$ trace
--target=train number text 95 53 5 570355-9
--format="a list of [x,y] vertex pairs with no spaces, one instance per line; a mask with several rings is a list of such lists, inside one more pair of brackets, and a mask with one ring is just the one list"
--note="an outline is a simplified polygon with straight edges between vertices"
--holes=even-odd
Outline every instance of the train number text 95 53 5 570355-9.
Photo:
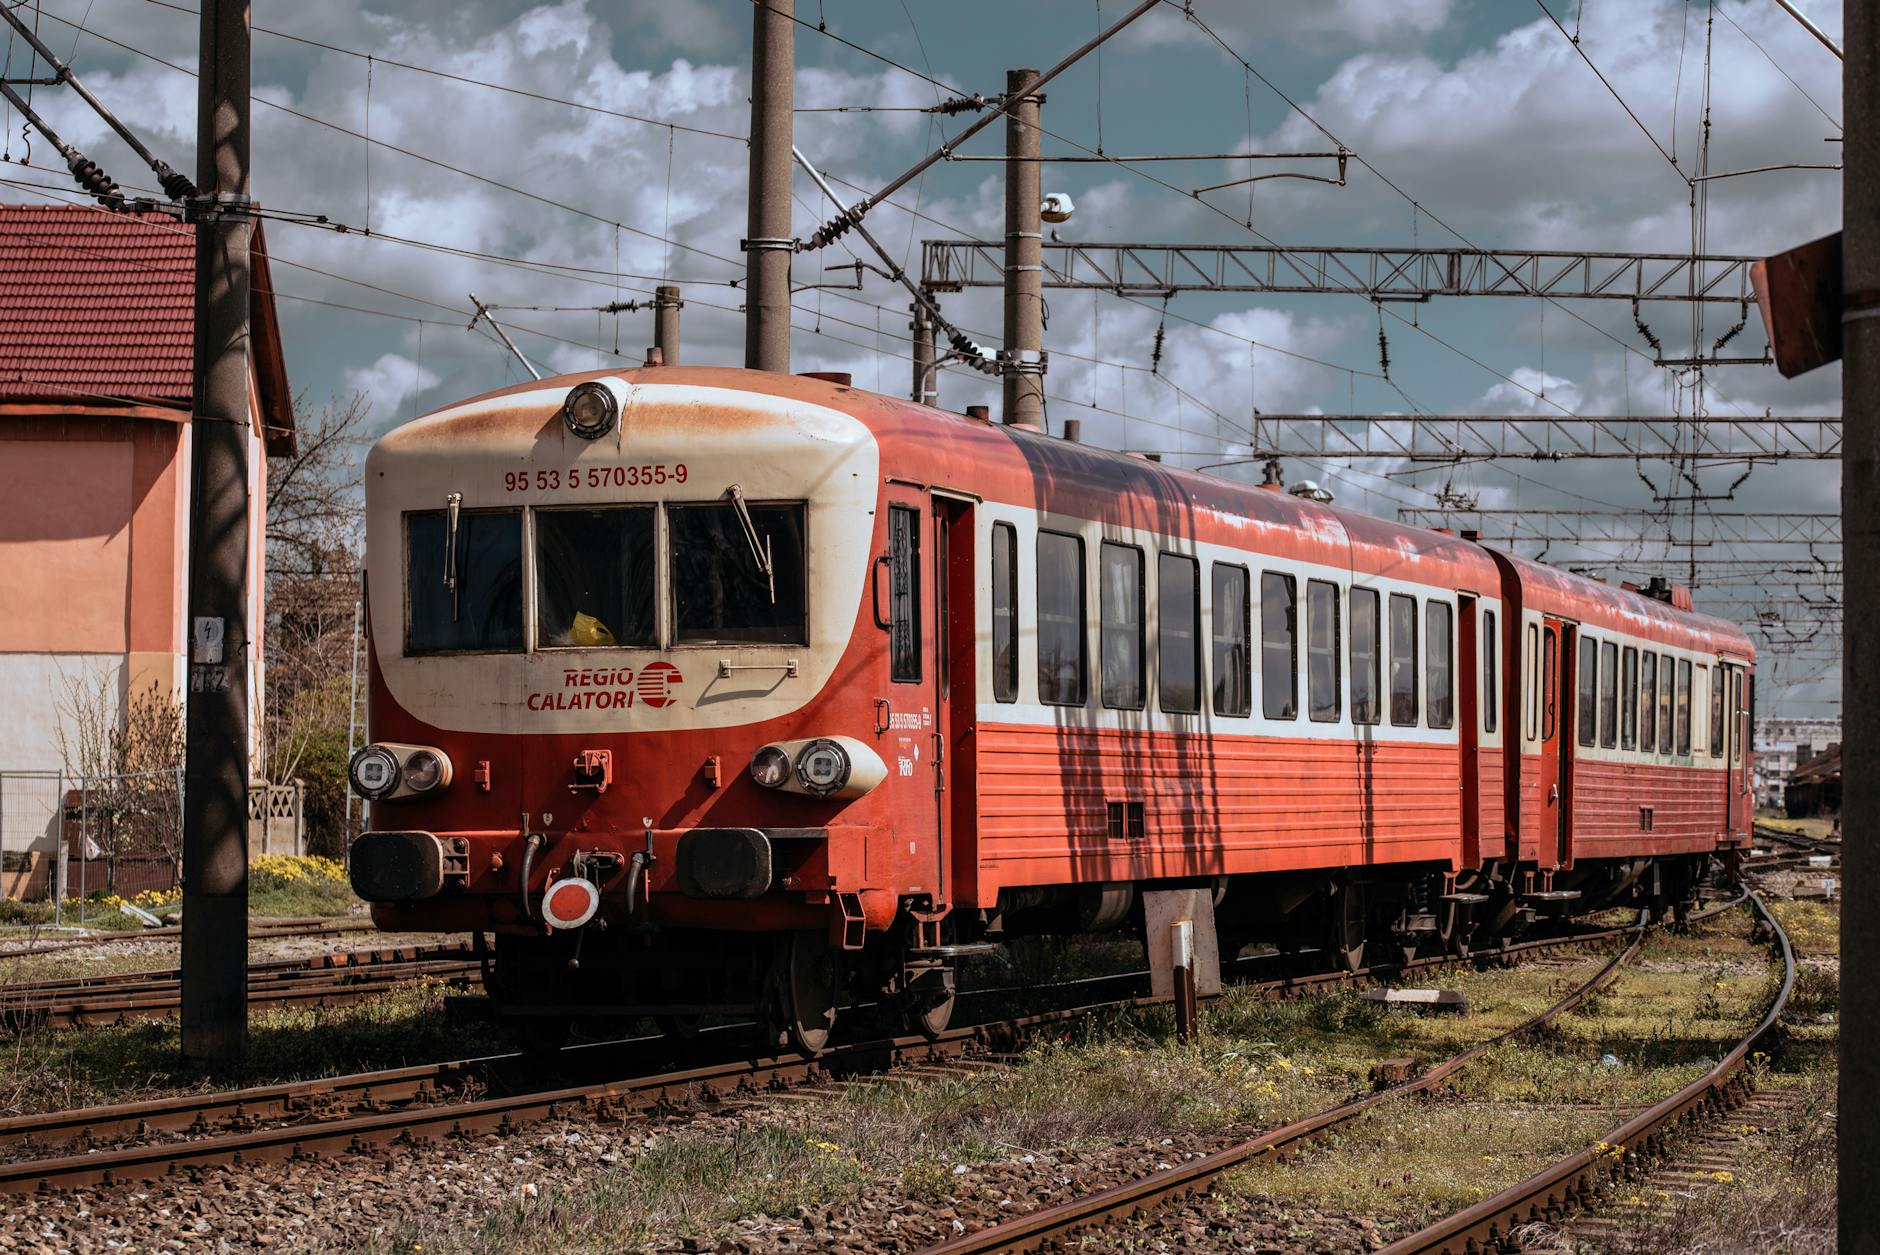
[[684,484],[688,477],[686,464],[639,464],[510,471],[504,474],[504,490],[511,493],[531,491],[546,492],[623,487],[657,486],[669,484]]

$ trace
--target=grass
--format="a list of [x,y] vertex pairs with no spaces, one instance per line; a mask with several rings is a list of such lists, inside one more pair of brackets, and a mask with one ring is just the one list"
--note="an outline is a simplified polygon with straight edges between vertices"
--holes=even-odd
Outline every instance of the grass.
[[[258,855],[250,861],[249,915],[261,918],[295,918],[346,915],[361,903],[351,889],[346,870],[338,861],[320,856]],[[63,924],[100,932],[141,931],[147,924],[121,908],[127,900],[99,888],[64,904]],[[29,937],[51,926],[56,916],[52,901],[24,902],[0,898],[0,932],[15,931]],[[164,920],[174,924],[181,907],[181,890],[142,892],[129,901]]]

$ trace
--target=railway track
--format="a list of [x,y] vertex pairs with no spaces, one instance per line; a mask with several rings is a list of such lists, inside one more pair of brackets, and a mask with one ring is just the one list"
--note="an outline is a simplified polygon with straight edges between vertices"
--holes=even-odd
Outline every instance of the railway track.
[[[478,964],[465,944],[441,947],[406,947],[344,952],[303,960],[279,960],[250,965],[248,985],[251,1006],[326,1005],[355,1001],[424,975],[452,982],[478,976]],[[16,983],[0,988],[0,1027],[18,1031],[29,1028],[66,1027],[164,1017],[180,1010],[181,972],[177,969]]]
[[[33,942],[25,949],[8,949],[0,942],[0,959],[34,956],[129,941],[181,940],[181,925],[168,925],[132,932],[94,934],[87,936]],[[249,940],[264,940],[337,935],[349,932],[374,930],[376,926],[368,919],[321,917],[307,917],[263,921],[250,926]],[[9,941],[29,939],[12,937]]]
[[[674,1071],[631,1076],[632,1066],[657,1047],[645,1042],[578,1047],[555,1055],[554,1070],[605,1075],[541,1089],[542,1059],[521,1055],[497,1056],[211,1094],[194,1094],[0,1120],[0,1152],[17,1158],[0,1166],[0,1194],[108,1184],[232,1164],[342,1153],[375,1144],[419,1142],[483,1131],[509,1131],[527,1123],[574,1114],[614,1120],[761,1094],[793,1086],[896,1069],[908,1074],[970,1066],[974,1059],[1014,1050],[1040,1033],[1065,1030],[1091,1015],[1159,1005],[1147,998],[1127,998],[949,1029],[936,1037],[900,1036],[834,1046],[817,1057],[742,1058]],[[1455,962],[1441,957],[1344,973],[1319,973],[1248,982],[1241,987],[1278,997]],[[1634,936],[1635,928],[1617,928],[1518,942],[1495,953],[1511,959]],[[523,1077],[538,1078],[512,1093],[452,1097]],[[44,1157],[38,1153],[57,1147],[65,1153]],[[131,1144],[98,1147],[115,1138]]]
[[[1226,1172],[1260,1157],[1283,1153],[1379,1105],[1429,1089],[1502,1043],[1536,1030],[1577,1005],[1612,978],[1640,948],[1647,932],[1642,925],[1608,931],[1607,936],[1630,936],[1632,941],[1593,977],[1530,1020],[1428,1069],[1420,1076],[1266,1132],[1216,1152],[929,1247],[920,1255],[984,1255],[1041,1250],[1091,1226],[1124,1219],[1169,1200],[1205,1191]],[[1388,1248],[1392,1255],[1425,1250],[1474,1255],[1486,1248],[1474,1241],[1484,1235],[1470,1228],[1461,1243],[1451,1246]],[[1709,918],[1745,900],[1741,897],[1690,916],[1694,919]],[[1753,895],[1746,895],[1773,925],[1773,920]]]

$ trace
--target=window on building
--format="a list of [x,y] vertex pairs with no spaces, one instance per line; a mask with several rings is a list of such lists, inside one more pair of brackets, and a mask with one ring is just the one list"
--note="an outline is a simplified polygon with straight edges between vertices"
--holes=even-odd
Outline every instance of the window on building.
[[1297,682],[1297,615],[1295,578],[1291,575],[1263,572],[1261,584],[1262,660],[1263,712],[1267,718],[1289,720],[1296,717],[1298,701]]
[[1497,614],[1493,611],[1484,611],[1482,616],[1483,696],[1483,730],[1488,733],[1496,732],[1498,724],[1498,668],[1499,640],[1497,630]]
[[1145,701],[1143,555],[1139,548],[1104,541],[1100,548],[1101,701],[1108,708],[1141,710]]
[[1617,743],[1618,687],[1618,656],[1616,643],[1608,641],[1601,644],[1601,667],[1599,697],[1599,727],[1600,745],[1604,748],[1615,748]]
[[1580,642],[1576,696],[1578,741],[1581,746],[1591,747],[1596,743],[1597,713],[1598,644],[1593,638],[1581,635]]
[[1453,623],[1452,608],[1448,603],[1432,599],[1425,603],[1425,665],[1427,689],[1426,713],[1428,726],[1437,729],[1451,728],[1454,722],[1453,643]]
[[1677,755],[1688,756],[1691,752],[1692,727],[1691,714],[1692,662],[1681,658],[1677,664],[1677,682],[1675,698],[1675,714]]
[[1040,530],[1037,543],[1038,673],[1039,700],[1049,705],[1085,706],[1087,695],[1085,571],[1083,541],[1079,536]]
[[670,505],[667,511],[675,638],[680,643],[802,644],[808,641],[806,581],[805,508],[803,504],[750,504],[746,507],[751,525],[768,556],[768,575],[733,504]]
[[1713,758],[1721,759],[1725,752],[1725,667],[1718,666],[1713,669],[1711,689],[1710,752]]
[[451,537],[446,511],[414,512],[406,516],[406,653],[509,652],[524,649],[523,608],[522,518],[520,511],[460,511],[455,536]]
[[1660,656],[1659,667],[1658,746],[1660,754],[1671,754],[1674,748],[1673,707],[1675,670],[1672,656],[1664,653]]
[[1416,601],[1413,596],[1393,593],[1390,598],[1390,722],[1397,726],[1416,726],[1419,714],[1419,687],[1418,683]]
[[1201,686],[1199,568],[1195,558],[1164,553],[1158,559],[1158,685],[1161,710],[1171,713],[1195,713],[1199,711]]
[[1382,721],[1381,688],[1381,627],[1379,611],[1379,593],[1375,590],[1354,587],[1351,592],[1350,656],[1351,666],[1351,708],[1353,724],[1376,725]]
[[1641,690],[1640,749],[1647,753],[1656,752],[1657,740],[1656,736],[1657,676],[1657,654],[1648,651],[1642,654],[1641,666],[1642,670]]
[[992,682],[995,701],[1005,703],[1016,702],[1018,683],[1018,630],[1016,534],[1011,524],[997,523],[992,527],[991,546],[991,606]]
[[1621,748],[1628,751],[1636,749],[1637,743],[1638,686],[1638,651],[1636,647],[1629,646],[1624,649],[1620,684],[1621,698],[1620,728]]
[[919,682],[922,677],[920,606],[920,515],[918,509],[892,505],[889,510],[890,638],[891,680],[895,682]]
[[1212,628],[1213,708],[1217,716],[1246,717],[1251,714],[1250,578],[1246,567],[1215,563],[1212,568]]
[[534,520],[537,627],[537,648],[649,647],[656,646],[654,528],[655,509],[652,505],[595,509],[537,509]]

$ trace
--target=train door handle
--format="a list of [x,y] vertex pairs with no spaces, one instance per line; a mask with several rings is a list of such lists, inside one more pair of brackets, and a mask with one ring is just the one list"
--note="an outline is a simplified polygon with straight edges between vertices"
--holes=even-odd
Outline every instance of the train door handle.
[[871,567],[870,579],[871,585],[870,589],[871,609],[875,624],[881,630],[892,631],[889,617],[883,613],[882,608],[880,572],[883,566],[891,566],[892,560],[890,555],[884,554],[877,557]]
[[1549,804],[1554,804],[1558,802],[1559,798],[1559,793],[1558,784],[1550,785],[1548,797]]

